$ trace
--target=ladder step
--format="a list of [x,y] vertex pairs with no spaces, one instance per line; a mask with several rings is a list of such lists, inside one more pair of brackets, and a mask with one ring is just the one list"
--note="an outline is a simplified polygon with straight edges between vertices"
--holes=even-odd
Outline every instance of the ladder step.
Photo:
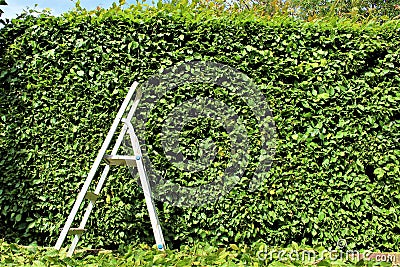
[[68,232],[68,235],[82,235],[83,232],[87,230],[86,229],[80,228],[70,228]]
[[127,162],[125,161],[129,161],[129,166],[136,166],[136,158],[135,156],[119,155],[105,155],[103,158],[108,165],[115,166],[127,166]]
[[88,191],[85,196],[85,198],[93,202],[95,202],[97,200],[98,196],[99,195],[92,192],[90,192]]

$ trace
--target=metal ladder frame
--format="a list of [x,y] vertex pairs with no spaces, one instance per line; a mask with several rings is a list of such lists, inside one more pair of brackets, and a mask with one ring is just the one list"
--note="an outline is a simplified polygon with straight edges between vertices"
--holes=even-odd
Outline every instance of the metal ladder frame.
[[[142,95],[140,89],[137,89],[138,83],[134,82],[130,88],[104,141],[81,189],[70,213],[55,245],[55,249],[60,250],[67,235],[73,235],[74,237],[71,245],[67,253],[69,257],[73,255],[76,246],[81,236],[85,230],[85,227],[96,201],[100,193],[107,176],[110,169],[110,165],[126,165],[130,167],[137,167],[145,197],[147,207],[150,217],[154,235],[158,250],[165,250],[165,243],[162,231],[152,197],[151,190],[144,165],[142,161],[142,155],[139,143],[133,127],[131,121]],[[117,155],[118,150],[122,142],[124,137],[127,132],[128,132],[135,156],[123,155]],[[70,228],[82,203],[85,198],[89,200],[87,207],[78,228]],[[108,163],[104,168],[94,192],[88,191],[89,187],[92,182],[103,159]],[[122,121],[124,124],[110,155],[105,154],[119,125]],[[136,90],[136,95],[131,107],[125,119],[123,116]]]

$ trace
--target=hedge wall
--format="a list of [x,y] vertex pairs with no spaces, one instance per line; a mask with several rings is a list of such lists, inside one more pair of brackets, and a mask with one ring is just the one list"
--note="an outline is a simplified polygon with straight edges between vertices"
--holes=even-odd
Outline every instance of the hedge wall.
[[[295,242],[333,246],[338,239],[346,239],[350,247],[365,248],[394,249],[400,246],[399,142],[400,64],[400,29],[396,24],[374,25],[356,25],[346,22],[302,22],[279,18],[267,21],[249,17],[212,16],[205,14],[157,9],[121,11],[115,8],[96,12],[74,11],[58,17],[42,15],[37,18],[25,16],[0,29],[0,91],[0,238],[13,242],[53,245],[98,150],[127,91],[127,87],[135,80],[142,82],[160,69],[182,61],[199,60],[219,62],[241,70],[260,85],[274,115],[278,136],[275,160],[260,189],[248,193],[246,177],[226,196],[213,205],[180,209],[158,201],[159,215],[167,243],[171,246],[203,240],[217,244],[251,242],[260,239],[270,245],[283,245]],[[153,243],[152,233],[141,189],[125,168],[112,171],[89,223],[89,231],[83,238],[84,245],[111,248],[121,244],[141,242]]]

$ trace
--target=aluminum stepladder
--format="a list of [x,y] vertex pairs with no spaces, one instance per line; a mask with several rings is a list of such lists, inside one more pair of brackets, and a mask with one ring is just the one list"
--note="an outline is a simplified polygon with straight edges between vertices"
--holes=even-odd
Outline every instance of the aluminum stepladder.
[[[147,177],[145,168],[142,160],[142,156],[140,146],[132,125],[131,120],[139,103],[141,96],[141,91],[137,89],[138,83],[134,82],[130,88],[126,97],[120,108],[116,117],[103,143],[80,191],[54,248],[60,250],[67,235],[73,235],[73,240],[66,256],[72,256],[79,239],[84,232],[86,224],[97,199],[100,193],[109,171],[111,165],[122,166],[136,167],[140,176],[140,180],[144,193],[146,202],[157,247],[160,250],[164,250],[165,244],[161,228],[152,197],[150,184]],[[118,150],[127,132],[129,135],[134,153],[134,155],[117,155]],[[78,228],[70,228],[84,199],[89,200],[84,214]],[[103,159],[107,164],[102,172],[94,192],[88,191],[89,187],[97,172]],[[120,123],[123,123],[122,129],[115,143],[110,155],[105,154]],[[123,117],[135,91],[136,91],[135,99],[125,119]]]

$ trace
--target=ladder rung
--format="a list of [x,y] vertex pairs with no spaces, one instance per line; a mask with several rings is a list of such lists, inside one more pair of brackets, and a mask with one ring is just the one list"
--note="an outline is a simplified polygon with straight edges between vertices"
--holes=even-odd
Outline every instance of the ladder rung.
[[90,192],[88,191],[85,196],[85,198],[93,202],[95,202],[97,200],[98,196],[99,195],[92,192]]
[[83,232],[87,230],[86,229],[80,228],[70,228],[68,232],[68,235],[82,235]]
[[129,161],[129,166],[136,166],[136,160],[135,156],[119,155],[105,155],[103,158],[108,165],[115,166],[125,166],[127,165],[126,161]]

